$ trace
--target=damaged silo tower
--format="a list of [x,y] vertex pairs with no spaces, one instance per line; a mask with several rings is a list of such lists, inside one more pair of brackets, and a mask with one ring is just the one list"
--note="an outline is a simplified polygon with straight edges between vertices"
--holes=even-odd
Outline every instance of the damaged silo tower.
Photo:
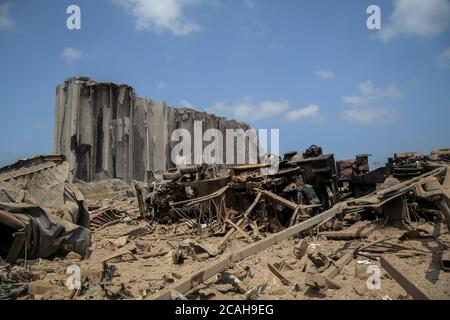
[[155,171],[159,170],[163,171],[174,166],[170,157],[172,148],[176,142],[171,142],[171,134],[176,129],[183,128],[193,133],[194,121],[202,121],[202,131],[212,128],[218,129],[225,135],[225,129],[248,128],[246,124],[186,108],[181,109],[169,107],[163,102],[155,102],[146,98],[139,98],[132,87],[125,84],[102,82],[80,77],[67,79],[64,84],[57,86],[56,96],[54,151],[65,155],[69,161],[71,178],[87,181],[100,180],[110,178],[121,178],[127,181],[134,179],[143,181],[147,170]]

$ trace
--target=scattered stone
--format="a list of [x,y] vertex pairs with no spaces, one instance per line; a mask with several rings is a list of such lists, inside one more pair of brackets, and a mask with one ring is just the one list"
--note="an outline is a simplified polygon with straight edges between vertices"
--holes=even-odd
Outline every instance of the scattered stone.
[[43,296],[46,293],[50,290],[52,289],[52,284],[47,280],[39,280],[29,283],[28,288],[28,292],[33,295]]
[[353,283],[353,287],[356,293],[360,296],[365,296],[363,295],[367,294],[368,290],[366,282],[358,282],[360,281]]
[[363,265],[357,264],[355,267],[355,277],[361,280],[367,280],[370,275],[371,274],[367,273],[368,266],[367,265]]
[[301,259],[306,253],[308,249],[309,245],[306,240],[302,240],[297,244],[295,245],[293,251],[294,251],[294,255],[297,259]]
[[319,274],[308,274],[307,279],[305,282],[305,284],[309,287],[317,289],[321,291],[327,289],[327,285],[326,282],[325,277]]
[[316,251],[318,252],[309,253],[308,256],[308,258],[312,261],[317,268],[325,268],[329,266],[330,262],[329,258],[320,252]]
[[81,260],[81,256],[78,254],[72,251],[68,253],[65,257],[66,259],[73,260]]
[[177,279],[181,279],[183,277],[179,274],[174,272],[171,273],[172,277],[173,277]]
[[268,287],[268,283],[266,282],[267,283],[257,285],[250,290],[245,293],[246,299],[247,300],[257,300],[261,294],[263,294],[267,287]]
[[128,236],[123,236],[116,239],[113,239],[109,240],[114,246],[118,248],[122,248],[124,246],[128,243]]

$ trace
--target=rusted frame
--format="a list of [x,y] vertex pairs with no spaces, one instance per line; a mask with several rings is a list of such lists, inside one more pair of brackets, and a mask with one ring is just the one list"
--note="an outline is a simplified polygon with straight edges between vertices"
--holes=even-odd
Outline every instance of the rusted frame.
[[[239,220],[236,224],[237,226],[241,228],[245,228],[246,227],[242,224],[250,220],[248,217],[255,208],[259,202],[261,198],[261,192],[258,192],[253,202],[252,203],[247,209],[243,215],[243,218]],[[227,233],[222,239],[217,247],[217,251],[220,252],[226,244],[236,232],[236,228],[231,228]]]
[[293,226],[297,221],[302,220],[308,219],[310,216],[306,210],[308,208],[315,208],[323,206],[321,205],[309,205],[297,204],[274,193],[266,190],[262,191],[262,193],[271,200],[288,208],[294,210],[294,211],[289,222],[288,227]]
[[417,185],[423,183],[423,179],[432,176],[436,177],[446,173],[447,167],[440,167],[422,175],[403,182],[386,189],[374,192],[366,196],[352,200],[346,202],[349,204],[353,204],[357,207],[378,208],[395,198],[400,196],[407,192],[415,189]]
[[[226,186],[206,196],[198,197],[198,198],[171,203],[171,207],[179,214],[184,218],[186,218],[185,214],[180,213],[186,209],[195,208],[199,213],[203,219],[207,220],[209,224],[212,222],[213,217],[211,213],[211,202],[216,212],[216,220],[219,225],[221,225],[224,223],[226,211],[226,203],[225,201],[226,193],[230,186]],[[203,210],[202,206],[205,206],[206,205],[209,216],[207,219],[203,214]]]
[[187,200],[171,203],[171,207],[191,206],[197,203],[203,202],[212,199],[223,195],[229,188],[229,186],[226,186],[208,195],[200,197],[193,199]]
[[423,189],[423,185],[429,182],[435,181],[437,180],[431,178],[441,176],[447,172],[447,166],[441,166],[431,171],[391,187],[348,202],[348,204],[354,204],[359,207],[363,207],[377,209],[379,208],[388,202],[410,191],[412,191],[418,196],[434,201],[435,205],[440,209],[443,214],[449,231],[450,231],[450,210],[446,202],[448,201],[450,197],[444,188],[442,188],[428,192]]

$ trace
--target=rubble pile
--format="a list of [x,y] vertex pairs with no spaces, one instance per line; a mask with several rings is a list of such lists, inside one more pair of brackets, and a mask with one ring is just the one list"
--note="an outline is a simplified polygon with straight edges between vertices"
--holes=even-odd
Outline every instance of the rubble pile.
[[67,183],[68,173],[68,164],[64,161],[62,156],[54,155],[52,156],[42,156],[20,161],[10,166],[0,169],[0,252],[7,262],[17,262],[17,260],[43,258],[51,256],[58,252],[65,252],[74,251],[84,257],[88,257],[91,233],[89,229],[90,222],[89,213],[85,206],[83,194],[72,184]]
[[[449,149],[434,150],[430,155],[411,153],[397,154],[384,166],[370,171],[368,154],[357,155],[355,159],[335,161],[333,154],[324,154],[321,147],[314,145],[302,152],[287,152],[279,163],[278,170],[272,171],[266,163],[222,168],[211,166],[184,166],[163,172],[147,172],[146,182],[134,181],[130,183],[116,179],[94,182],[70,181],[67,162],[57,156],[39,158],[0,169],[0,243],[0,299],[226,299],[450,299],[449,255],[450,237],[450,166]],[[46,200],[42,189],[52,191],[53,202]],[[88,250],[79,250],[88,239]]]

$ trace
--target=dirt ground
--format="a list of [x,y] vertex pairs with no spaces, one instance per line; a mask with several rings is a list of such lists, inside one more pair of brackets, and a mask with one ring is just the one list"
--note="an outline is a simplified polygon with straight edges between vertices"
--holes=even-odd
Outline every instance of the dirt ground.
[[[333,280],[334,286],[312,286],[310,279],[321,271],[311,260],[298,258],[294,253],[294,247],[304,241],[308,244],[307,255],[320,253],[332,260],[341,257],[347,251],[383,238],[391,238],[388,246],[378,246],[378,251],[393,258],[412,281],[418,285],[433,299],[450,299],[450,273],[442,271],[439,257],[450,245],[450,236],[444,224],[424,223],[413,223],[414,227],[421,229],[427,235],[417,239],[402,240],[397,239],[407,231],[406,227],[385,226],[382,221],[360,221],[359,223],[372,230],[366,239],[339,241],[328,240],[322,235],[318,235],[316,227],[302,238],[291,238],[253,255],[196,287],[185,295],[189,299],[263,299],[287,299],[294,300],[317,299],[351,299],[402,300],[411,298],[400,286],[380,265],[379,259],[356,256]],[[92,205],[110,205],[122,210],[126,217],[117,223],[97,230],[93,233],[90,259],[82,261],[76,254],[70,253],[64,258],[42,259],[27,262],[27,270],[38,279],[29,283],[29,294],[18,299],[77,299],[81,300],[102,299],[152,299],[162,290],[185,279],[219,259],[221,255],[212,257],[207,254],[189,256],[180,264],[174,264],[174,255],[179,245],[189,240],[212,251],[220,241],[220,237],[207,237],[191,233],[190,227],[185,223],[167,225],[151,224],[139,218],[139,211],[135,199],[123,193],[110,198],[88,201]],[[70,290],[66,285],[68,268],[75,265],[80,268],[83,290]],[[252,242],[237,234],[228,244],[222,255],[244,247]],[[368,266],[380,266],[380,288],[369,289],[367,282],[373,271],[368,272]],[[267,263],[274,265],[290,283],[284,285],[269,269]],[[112,259],[105,264],[101,262],[115,254],[124,252],[129,253]],[[105,281],[105,267],[115,269]],[[25,268],[16,266],[17,272]]]

